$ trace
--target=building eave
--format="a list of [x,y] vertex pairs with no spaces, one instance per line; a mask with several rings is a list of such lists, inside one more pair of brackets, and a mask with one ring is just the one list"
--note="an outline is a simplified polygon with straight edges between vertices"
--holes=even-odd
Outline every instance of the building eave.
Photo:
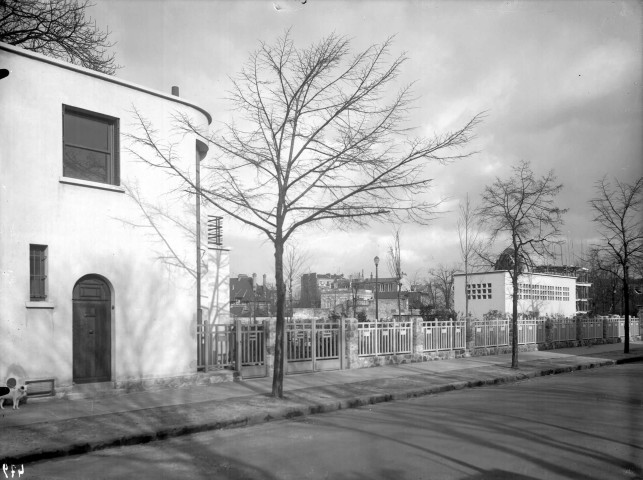
[[43,62],[87,76],[92,77],[151,95],[162,98],[166,100],[187,106],[196,110],[203,114],[207,119],[209,125],[212,121],[212,117],[209,112],[195,104],[180,97],[158,91],[109,75],[76,65],[8,44],[0,42],[0,50],[6,51],[13,54],[29,58],[33,60]]

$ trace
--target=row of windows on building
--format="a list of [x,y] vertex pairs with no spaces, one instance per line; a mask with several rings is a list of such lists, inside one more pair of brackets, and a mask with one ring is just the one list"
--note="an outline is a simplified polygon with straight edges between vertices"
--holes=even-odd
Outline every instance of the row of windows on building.
[[[526,300],[561,301],[570,301],[569,287],[547,285],[519,283],[519,300]],[[467,298],[470,300],[492,299],[492,283],[478,283],[476,284],[467,284]]]
[[570,301],[570,287],[537,284],[525,284],[519,283],[519,299],[522,300],[558,301]]

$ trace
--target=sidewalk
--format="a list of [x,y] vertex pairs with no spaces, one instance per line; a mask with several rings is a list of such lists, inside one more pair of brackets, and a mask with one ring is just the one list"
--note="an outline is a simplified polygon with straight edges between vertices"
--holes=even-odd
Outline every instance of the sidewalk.
[[0,412],[0,462],[18,464],[49,458],[82,453],[115,446],[135,444],[202,431],[261,423],[267,421],[323,412],[477,386],[518,381],[538,376],[643,360],[643,342],[631,342],[629,354],[622,354],[623,343],[537,352],[519,353],[519,370],[510,369],[511,355],[476,357],[361,369],[286,376],[284,383],[285,399],[279,400],[270,397],[272,378],[265,378],[180,389],[133,393],[90,400],[30,400],[17,411],[6,406]]

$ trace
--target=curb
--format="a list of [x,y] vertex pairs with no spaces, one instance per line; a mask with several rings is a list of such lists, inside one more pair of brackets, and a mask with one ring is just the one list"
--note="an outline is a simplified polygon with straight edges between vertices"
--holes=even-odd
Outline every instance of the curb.
[[388,392],[362,395],[353,398],[333,400],[294,407],[282,407],[267,412],[238,416],[222,421],[208,421],[139,432],[134,434],[114,435],[112,437],[83,443],[70,443],[47,449],[38,448],[24,453],[6,457],[2,462],[14,464],[26,464],[38,461],[88,453],[114,447],[137,445],[197,433],[262,424],[275,420],[280,420],[355,408],[387,402],[407,399],[484,386],[508,384],[539,377],[559,374],[621,364],[643,361],[643,355],[615,360],[606,360],[578,365],[536,369],[499,376],[482,380],[459,381],[446,384],[398,391],[393,393]]

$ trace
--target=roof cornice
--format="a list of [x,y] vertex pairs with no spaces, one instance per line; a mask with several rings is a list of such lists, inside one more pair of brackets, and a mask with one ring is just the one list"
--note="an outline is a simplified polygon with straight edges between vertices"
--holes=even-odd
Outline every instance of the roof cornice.
[[207,118],[208,124],[211,124],[212,118],[209,112],[195,104],[180,97],[158,91],[109,75],[53,58],[8,44],[0,42],[0,49],[21,56],[69,70],[128,88],[184,105],[193,108],[201,113]]

